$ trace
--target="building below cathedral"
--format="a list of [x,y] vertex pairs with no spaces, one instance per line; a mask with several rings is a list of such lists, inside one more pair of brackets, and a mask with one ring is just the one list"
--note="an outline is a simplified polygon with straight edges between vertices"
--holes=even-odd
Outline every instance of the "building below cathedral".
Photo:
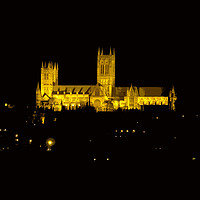
[[78,108],[82,108],[88,105],[92,106],[98,111],[113,111],[119,109],[134,109],[143,110],[145,106],[150,105],[165,106],[169,106],[169,110],[175,110],[175,102],[177,99],[173,85],[168,96],[164,96],[162,87],[138,87],[134,86],[126,87],[115,87],[115,49],[111,50],[111,47],[109,55],[103,55],[103,49],[98,48],[97,63],[97,85],[58,85],[58,63],[49,62],[48,65],[42,63],[41,72],[41,90],[39,84],[37,84],[36,95],[36,106],[51,109],[51,107],[55,111],[60,111],[64,108],[67,110],[74,110]]

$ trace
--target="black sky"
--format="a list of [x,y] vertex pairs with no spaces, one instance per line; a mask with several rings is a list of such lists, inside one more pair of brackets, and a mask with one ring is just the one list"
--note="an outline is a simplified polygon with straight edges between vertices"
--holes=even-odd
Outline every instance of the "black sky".
[[64,7],[61,5],[52,5],[48,8],[41,7],[39,10],[29,8],[20,12],[15,11],[13,17],[8,19],[4,16],[4,20],[2,24],[2,46],[3,52],[1,56],[1,87],[2,96],[18,102],[23,98],[23,103],[30,102],[35,98],[35,90],[37,81],[40,81],[40,70],[42,61],[53,61],[59,63],[59,84],[96,84],[97,52],[98,47],[103,47],[105,52],[109,53],[110,46],[116,49],[116,86],[130,86],[131,83],[138,86],[168,86],[173,83],[182,98],[184,96],[186,102],[187,97],[186,93],[192,93],[196,92],[198,88],[199,44],[199,33],[195,13],[192,15],[185,10],[168,9],[152,10],[140,8],[126,6],[121,8],[114,8],[110,7],[103,11],[95,5],[89,9],[80,6],[76,7],[72,6]]

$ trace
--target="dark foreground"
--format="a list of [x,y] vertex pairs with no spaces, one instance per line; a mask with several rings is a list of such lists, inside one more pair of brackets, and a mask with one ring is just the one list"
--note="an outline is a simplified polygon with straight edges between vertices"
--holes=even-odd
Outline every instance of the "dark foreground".
[[[1,111],[0,141],[0,152],[40,153],[40,157],[56,159],[60,156],[66,161],[70,163],[86,163],[89,167],[104,166],[127,166],[137,162],[157,162],[164,161],[173,163],[180,162],[196,161],[200,159],[200,147],[198,138],[200,117],[199,113],[191,113],[171,112],[166,110],[162,111],[147,111],[143,112],[137,111],[131,111],[125,112],[119,111],[112,113],[95,113],[92,109],[87,110],[67,111],[57,113],[50,111],[37,110],[35,113],[28,110],[22,112],[16,111]],[[48,148],[46,142],[47,138],[54,138],[56,142],[55,145],[51,147],[51,151],[47,151]],[[46,116],[43,124],[41,116]]]

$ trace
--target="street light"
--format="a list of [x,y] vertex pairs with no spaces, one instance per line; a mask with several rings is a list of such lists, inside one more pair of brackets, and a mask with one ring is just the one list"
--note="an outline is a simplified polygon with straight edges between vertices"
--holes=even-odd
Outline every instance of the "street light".
[[55,146],[55,139],[53,138],[49,138],[46,140],[47,150],[47,151],[51,151],[51,148],[54,144]]

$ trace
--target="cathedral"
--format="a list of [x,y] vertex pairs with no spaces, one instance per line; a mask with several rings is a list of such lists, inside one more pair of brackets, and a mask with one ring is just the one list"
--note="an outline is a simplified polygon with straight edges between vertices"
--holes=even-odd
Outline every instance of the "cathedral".
[[46,63],[42,63],[41,72],[41,88],[38,81],[36,92],[36,107],[40,108],[41,107],[49,109],[53,109],[55,111],[61,111],[62,109],[71,110],[75,110],[78,108],[82,108],[88,105],[93,106],[97,112],[102,111],[113,111],[119,109],[133,109],[144,110],[144,106],[156,105],[157,106],[168,106],[170,110],[175,110],[175,102],[177,99],[175,91],[173,85],[168,95],[163,95],[163,87],[140,87],[132,86],[126,87],[115,87],[115,49],[110,49],[110,53],[104,56],[103,49],[98,48],[97,63],[97,85],[58,85],[58,63],[49,62],[48,65]]

